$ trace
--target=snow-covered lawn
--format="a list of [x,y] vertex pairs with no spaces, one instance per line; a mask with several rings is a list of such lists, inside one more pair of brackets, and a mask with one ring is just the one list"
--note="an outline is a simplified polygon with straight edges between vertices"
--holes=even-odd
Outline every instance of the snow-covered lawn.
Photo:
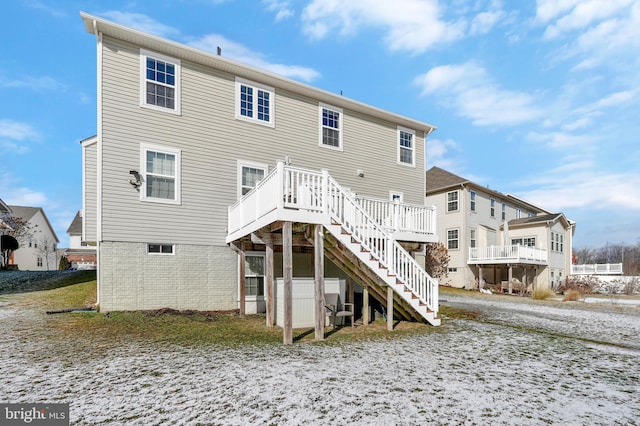
[[481,320],[443,319],[443,327],[423,335],[347,343],[306,343],[235,347],[181,347],[128,339],[114,344],[103,337],[52,339],[41,335],[45,322],[51,320],[41,313],[17,308],[11,296],[0,296],[0,397],[3,402],[70,402],[72,424],[137,424],[141,425],[168,424],[381,424],[520,424],[631,425],[640,423],[640,307],[582,304],[540,303],[516,297],[447,295],[445,305],[478,311]]

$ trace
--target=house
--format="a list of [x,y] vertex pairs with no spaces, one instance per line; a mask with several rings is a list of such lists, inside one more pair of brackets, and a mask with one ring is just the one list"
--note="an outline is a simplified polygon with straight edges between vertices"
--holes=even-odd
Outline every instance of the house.
[[[203,51],[82,13],[86,30],[97,37],[97,135],[81,142],[83,153],[83,242],[98,249],[98,302],[102,311],[164,308],[208,310],[240,309],[241,314],[266,310],[268,325],[275,324],[276,297],[283,297],[285,329],[291,328],[291,302],[301,282],[310,278],[316,290],[304,309],[322,309],[323,280],[338,280],[342,301],[356,302],[366,325],[375,299],[385,306],[391,317],[425,320],[437,325],[437,283],[423,271],[424,243],[436,241],[434,211],[424,205],[425,177],[425,138],[435,127],[424,122],[401,116]],[[276,296],[278,278],[284,291]]]
[[11,211],[11,215],[14,219],[21,218],[25,223],[29,230],[23,238],[18,238],[20,245],[18,249],[13,252],[12,259],[9,260],[9,264],[13,264],[22,270],[58,270],[58,258],[57,247],[59,240],[48,219],[42,207],[13,206],[9,206]]
[[72,269],[80,269],[78,270],[92,269],[92,270],[97,268],[96,257],[96,251],[95,247],[89,247],[82,240],[82,227],[83,217],[82,211],[78,211],[67,230],[69,237],[69,248],[63,252],[70,264]]
[[479,283],[496,284],[506,291],[513,291],[513,287],[525,287],[556,288],[571,272],[572,240],[576,224],[561,213],[554,213],[515,196],[498,192],[437,167],[432,167],[426,172],[427,192],[427,205],[435,205],[438,213],[437,233],[449,251],[450,259],[447,281],[451,286],[470,289],[479,287]]

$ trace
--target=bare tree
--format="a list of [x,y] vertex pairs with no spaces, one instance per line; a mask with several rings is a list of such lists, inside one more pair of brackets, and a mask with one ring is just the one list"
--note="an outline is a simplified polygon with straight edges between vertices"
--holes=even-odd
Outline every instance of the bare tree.
[[57,249],[55,241],[46,235],[45,237],[40,240],[36,250],[39,256],[43,258],[46,262],[47,271],[53,269],[51,265],[56,266],[57,261],[56,256],[56,249]]
[[4,234],[15,238],[19,245],[18,247],[3,247],[1,255],[2,257],[0,264],[5,266],[7,265],[12,252],[16,250],[21,246],[22,246],[32,239],[35,231],[29,223],[20,217],[15,217],[11,215],[5,215],[2,219],[4,223],[9,226],[5,230]]

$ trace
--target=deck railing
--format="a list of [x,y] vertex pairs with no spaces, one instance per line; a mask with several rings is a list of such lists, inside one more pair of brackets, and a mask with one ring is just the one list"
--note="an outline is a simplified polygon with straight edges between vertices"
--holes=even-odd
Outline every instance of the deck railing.
[[436,225],[436,206],[429,207],[402,203],[396,201],[384,200],[358,195],[354,198],[360,206],[381,226],[388,232],[405,232],[429,235],[435,235]]
[[546,264],[548,261],[548,252],[544,249],[519,245],[510,245],[506,246],[494,246],[469,248],[469,263],[507,263],[511,262],[516,263],[529,263]]
[[[294,209],[307,213],[321,213],[327,222],[332,219],[338,222],[372,254],[382,264],[387,267],[387,272],[393,274],[415,293],[414,294],[434,312],[438,312],[438,281],[430,277],[407,251],[402,248],[380,222],[383,217],[381,213],[376,216],[376,209],[383,210],[382,203],[359,203],[354,196],[343,189],[325,170],[319,172],[288,166],[278,162],[278,166],[252,189],[233,205],[229,207],[228,218],[228,234],[234,233],[276,209]],[[399,216],[410,214],[410,219],[397,219],[400,228],[409,231],[415,231],[414,227],[422,227],[423,231],[431,225],[435,231],[435,212],[425,206],[422,213],[414,206],[390,211]],[[375,204],[373,216],[370,211]]]
[[616,264],[593,264],[571,265],[571,275],[623,275],[623,263],[618,263]]

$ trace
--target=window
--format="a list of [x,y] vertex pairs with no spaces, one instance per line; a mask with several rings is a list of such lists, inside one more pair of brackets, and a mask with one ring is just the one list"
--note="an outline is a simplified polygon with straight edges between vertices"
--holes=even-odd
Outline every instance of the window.
[[457,267],[450,267],[452,268],[448,268],[448,273],[457,273],[458,271]]
[[242,161],[238,161],[238,198],[246,194],[260,181],[266,176],[268,170],[268,166],[264,164],[255,163]]
[[157,254],[170,255],[174,254],[174,247],[176,246],[169,244],[156,244],[150,243],[148,244],[147,245],[147,253],[150,254]]
[[533,213],[529,212],[528,214],[527,212],[527,217],[530,218],[535,217],[535,215]]
[[400,202],[401,204],[403,201],[403,194],[402,192],[398,192],[390,191],[390,200],[395,202],[396,201]]
[[147,201],[151,201],[175,204],[180,204],[180,150],[164,147],[142,144],[141,147],[141,168],[145,179],[141,188],[141,199]]
[[236,78],[236,118],[274,127],[274,103],[275,93],[273,88],[248,81],[240,78]]
[[506,220],[506,205],[507,204],[503,203],[501,205],[501,217],[503,221]]
[[180,61],[176,59],[157,54],[143,50],[140,51],[141,65],[141,106],[175,113],[180,114]]
[[447,230],[447,248],[451,250],[454,250],[459,248],[459,230],[457,229],[449,229],[451,230]]
[[415,131],[408,129],[398,127],[398,163],[406,165],[415,166]]
[[261,255],[247,255],[245,258],[245,296],[264,296],[265,266],[265,257]]
[[518,245],[530,247],[535,247],[536,241],[535,237],[530,237],[526,238],[520,238],[512,239],[511,242],[512,245]]
[[328,106],[320,105],[319,112],[320,110],[320,146],[341,150],[342,150],[342,142],[343,138],[342,131],[342,111],[341,109]]
[[490,215],[491,217],[495,217],[495,199],[491,198],[490,201]]
[[454,191],[447,193],[447,212],[457,211],[458,210],[458,206],[459,192],[457,191]]
[[516,208],[516,219],[520,219],[521,217],[522,213],[520,208]]
[[475,212],[476,210],[476,197],[477,195],[475,191],[470,191],[470,211]]
[[37,265],[38,267],[42,267],[43,265],[43,258],[41,257],[37,257]]
[[475,248],[476,246],[476,230],[474,229],[470,229],[469,235],[470,239],[469,244],[470,248]]
[[563,253],[564,251],[564,246],[563,235],[561,234],[559,234],[559,241],[560,245],[559,248],[559,252]]

